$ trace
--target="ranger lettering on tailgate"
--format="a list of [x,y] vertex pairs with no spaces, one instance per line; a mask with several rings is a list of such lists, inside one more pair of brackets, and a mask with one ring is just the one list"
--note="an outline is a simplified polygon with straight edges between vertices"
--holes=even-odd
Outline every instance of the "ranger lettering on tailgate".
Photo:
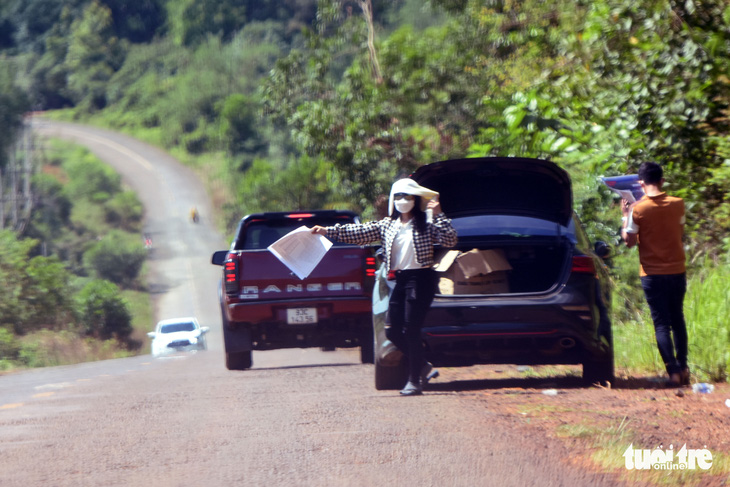
[[[358,291],[362,290],[362,284],[359,282],[335,282],[326,284],[326,291]],[[300,293],[305,291],[303,285],[287,285],[285,290],[281,290],[278,286],[272,284],[265,287],[261,293]],[[259,297],[259,286],[244,286],[238,298],[245,299],[254,299]],[[306,284],[307,292],[321,292],[325,289],[321,283]]]

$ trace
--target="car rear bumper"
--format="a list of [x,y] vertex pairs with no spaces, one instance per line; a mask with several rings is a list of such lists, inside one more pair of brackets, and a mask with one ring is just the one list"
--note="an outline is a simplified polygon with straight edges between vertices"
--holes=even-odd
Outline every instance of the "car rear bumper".
[[369,296],[355,298],[348,298],[324,299],[318,298],[290,300],[278,300],[230,303],[226,305],[229,322],[244,322],[254,325],[268,323],[276,323],[287,324],[287,309],[304,308],[317,308],[317,318],[324,321],[339,317],[342,318],[362,315],[371,313],[371,300]]
[[445,365],[458,365],[477,363],[558,364],[577,364],[592,356],[601,356],[608,351],[598,334],[598,309],[584,301],[572,302],[570,296],[558,295],[549,298],[502,300],[501,304],[494,302],[480,305],[477,301],[456,305],[452,302],[433,303],[422,330],[427,355],[434,364]]
[[468,365],[476,363],[554,364],[577,364],[582,362],[587,354],[597,351],[599,345],[592,336],[578,333],[563,324],[521,324],[517,327],[506,324],[489,323],[491,324],[471,324],[458,327],[428,327],[423,329],[422,333],[428,356],[434,364],[444,365]]
[[168,346],[155,349],[152,353],[155,356],[159,356],[172,354],[180,352],[199,351],[206,350],[205,344],[200,343],[180,346]]

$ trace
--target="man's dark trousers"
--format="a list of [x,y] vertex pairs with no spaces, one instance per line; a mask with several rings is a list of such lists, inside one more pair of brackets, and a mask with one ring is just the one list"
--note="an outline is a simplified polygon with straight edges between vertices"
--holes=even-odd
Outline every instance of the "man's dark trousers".
[[657,344],[668,374],[678,373],[687,368],[688,339],[683,310],[683,302],[686,291],[686,275],[682,273],[669,275],[650,275],[641,277],[642,285],[654,325]]

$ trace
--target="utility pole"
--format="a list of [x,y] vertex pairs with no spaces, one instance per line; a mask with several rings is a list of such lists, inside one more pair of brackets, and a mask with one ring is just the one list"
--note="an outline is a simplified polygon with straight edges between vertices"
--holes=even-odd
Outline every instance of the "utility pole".
[[16,145],[13,143],[10,156],[10,185],[11,221],[14,230],[17,226],[18,220],[18,185],[17,154]]
[[[8,156],[8,164],[4,172],[0,167],[0,229],[4,229],[8,223],[18,234],[23,231],[30,219],[32,208],[32,199],[31,182],[34,151],[32,140],[32,133],[29,122],[25,122],[16,141],[11,146]],[[22,157],[22,168],[19,162],[19,156]]]
[[31,180],[32,174],[32,138],[32,133],[29,122],[26,120],[23,125],[21,140],[17,143],[22,146],[23,167],[22,172],[23,185],[22,192],[22,216],[20,226],[16,227],[17,231],[21,233],[29,222],[31,217],[32,205]]

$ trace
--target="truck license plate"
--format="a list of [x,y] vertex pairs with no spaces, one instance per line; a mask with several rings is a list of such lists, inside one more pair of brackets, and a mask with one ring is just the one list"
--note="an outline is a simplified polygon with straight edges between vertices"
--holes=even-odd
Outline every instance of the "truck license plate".
[[292,309],[287,309],[287,324],[310,324],[317,323],[317,312],[316,308],[296,308]]

